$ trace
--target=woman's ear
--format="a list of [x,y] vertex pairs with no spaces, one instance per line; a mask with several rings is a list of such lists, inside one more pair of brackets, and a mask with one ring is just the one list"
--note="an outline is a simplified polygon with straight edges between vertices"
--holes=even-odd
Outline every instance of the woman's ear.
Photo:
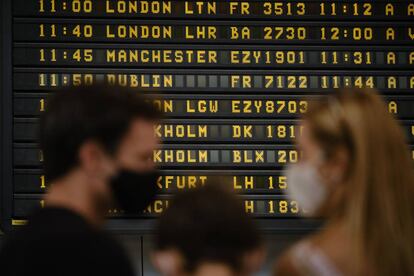
[[320,172],[322,179],[324,179],[329,188],[335,188],[336,185],[346,180],[349,167],[349,160],[350,160],[348,152],[343,148],[338,148],[332,157],[323,164]]

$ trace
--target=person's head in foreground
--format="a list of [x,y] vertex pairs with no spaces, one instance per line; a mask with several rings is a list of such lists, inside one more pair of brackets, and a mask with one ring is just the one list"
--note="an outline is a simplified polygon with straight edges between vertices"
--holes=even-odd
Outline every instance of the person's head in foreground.
[[397,122],[389,113],[385,104],[374,89],[350,89],[337,91],[311,104],[302,121],[303,132],[297,143],[298,149],[303,152],[303,158],[299,163],[287,169],[288,189],[290,197],[298,202],[308,212],[303,215],[326,218],[326,224],[322,230],[296,245],[279,260],[276,270],[276,275],[414,275],[414,183],[413,166],[404,134]]
[[249,275],[259,268],[264,255],[260,238],[251,218],[246,214],[240,199],[230,191],[222,187],[225,183],[214,182],[202,187],[180,193],[172,201],[169,207],[160,218],[156,233],[155,244],[155,251],[152,257],[153,263],[162,275],[174,276],[179,275],[213,275],[217,276],[244,275]]
[[115,206],[124,211],[133,213],[142,211],[153,197],[156,190],[156,175],[153,160],[153,150],[157,148],[158,140],[155,136],[154,127],[160,115],[153,105],[145,98],[125,88],[114,86],[106,86],[102,84],[89,86],[69,88],[63,91],[56,92],[48,101],[46,109],[41,118],[40,133],[40,141],[44,159],[44,169],[50,188],[45,198],[46,206],[58,206],[67,207],[81,214],[93,223],[100,223],[110,208]]

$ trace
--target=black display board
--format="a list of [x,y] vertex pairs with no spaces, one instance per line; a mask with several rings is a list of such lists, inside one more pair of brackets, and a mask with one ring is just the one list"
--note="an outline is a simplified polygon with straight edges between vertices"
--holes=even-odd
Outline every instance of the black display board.
[[69,85],[88,85],[99,81],[131,87],[139,93],[148,93],[157,107],[168,117],[156,129],[156,133],[164,142],[163,148],[154,152],[154,160],[162,168],[162,175],[158,181],[159,197],[143,214],[127,217],[119,210],[109,210],[108,229],[150,234],[155,219],[166,208],[173,192],[204,184],[209,177],[219,175],[228,176],[233,187],[242,197],[247,212],[253,215],[263,231],[281,232],[307,231],[317,227],[318,222],[297,217],[301,206],[285,197],[286,179],[281,172],[283,166],[299,161],[300,155],[291,142],[302,133],[297,119],[306,112],[308,103],[338,87],[376,87],[382,92],[391,112],[401,121],[411,144],[414,140],[414,1],[352,0],[331,1],[317,0],[290,1],[236,0],[164,1],[110,0],[2,0],[1,25],[1,223],[6,231],[25,223],[29,211],[43,206],[42,195],[49,185],[42,173],[42,153],[38,147],[36,131],[39,116],[47,107],[47,95]]

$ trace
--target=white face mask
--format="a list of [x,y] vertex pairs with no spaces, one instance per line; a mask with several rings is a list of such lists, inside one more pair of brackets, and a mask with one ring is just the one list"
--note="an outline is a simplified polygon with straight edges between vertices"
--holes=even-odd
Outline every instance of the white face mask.
[[311,164],[304,162],[303,163],[293,164],[290,165],[285,169],[284,174],[287,178],[287,195],[290,200],[297,201],[303,216],[313,216],[326,199],[327,194],[327,190],[324,184],[322,182],[316,167]]

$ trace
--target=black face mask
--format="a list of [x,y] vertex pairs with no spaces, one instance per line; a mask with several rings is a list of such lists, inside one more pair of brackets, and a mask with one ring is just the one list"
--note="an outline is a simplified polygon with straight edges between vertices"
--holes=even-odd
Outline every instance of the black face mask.
[[122,170],[118,175],[113,178],[110,183],[115,201],[124,212],[128,214],[136,214],[142,212],[155,198],[158,189],[156,184],[159,173],[156,171],[141,173],[129,170]]

